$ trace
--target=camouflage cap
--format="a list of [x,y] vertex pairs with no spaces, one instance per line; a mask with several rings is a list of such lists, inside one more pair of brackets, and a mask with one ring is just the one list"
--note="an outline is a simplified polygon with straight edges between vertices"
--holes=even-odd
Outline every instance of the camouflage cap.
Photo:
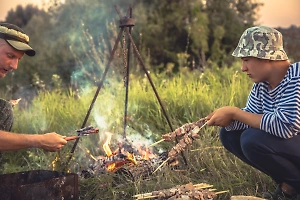
[[263,26],[257,26],[246,29],[242,35],[237,46],[232,55],[236,57],[254,57],[262,59],[277,60],[288,60],[288,57],[286,53],[283,48],[283,41],[281,33],[275,29],[269,27]]
[[22,29],[15,25],[13,24],[0,22],[0,38],[4,39],[5,41],[15,49],[20,50],[18,51],[23,51],[29,56],[33,56],[35,55],[35,51],[29,44],[29,37]]

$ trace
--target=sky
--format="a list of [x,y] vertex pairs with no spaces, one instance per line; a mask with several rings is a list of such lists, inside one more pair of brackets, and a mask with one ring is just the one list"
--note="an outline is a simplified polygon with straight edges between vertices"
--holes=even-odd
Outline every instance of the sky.
[[[260,17],[258,21],[260,25],[263,25],[273,27],[278,27],[287,28],[293,25],[300,27],[300,14],[299,10],[300,6],[300,0],[259,0],[265,4],[261,8],[259,13]],[[38,5],[40,9],[41,7],[50,0],[0,0],[0,21],[4,21],[8,11],[12,9],[15,9],[17,5],[22,5],[23,7],[29,4]]]

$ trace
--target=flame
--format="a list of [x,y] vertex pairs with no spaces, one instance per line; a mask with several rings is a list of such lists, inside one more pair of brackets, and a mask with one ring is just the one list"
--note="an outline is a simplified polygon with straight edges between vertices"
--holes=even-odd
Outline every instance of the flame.
[[56,164],[59,160],[59,156],[57,155],[53,161],[51,162],[52,168],[52,170],[55,170],[56,168]]
[[136,160],[135,159],[134,155],[128,152],[127,153],[127,160],[131,161],[133,164],[137,165],[138,164]]
[[149,155],[147,151],[146,151],[142,153],[142,159],[147,160],[149,160]]
[[[103,148],[105,152],[108,157],[113,155],[112,150],[110,148],[110,143],[112,135],[113,134],[109,132],[105,132],[105,133],[107,137],[107,138],[104,144],[103,143]],[[115,170],[115,168],[116,164],[114,163],[112,163],[106,166],[107,170],[111,172]]]
[[156,157],[157,155],[152,152],[150,148],[146,147],[143,145],[142,146],[138,146],[137,149],[140,156],[141,154],[142,159],[147,160],[151,159]]
[[[130,162],[136,165],[138,164],[133,154],[126,152],[126,159],[122,160],[116,161],[113,163],[111,163],[107,164],[106,169],[111,172],[113,172],[115,171],[124,165]],[[108,132],[105,132],[105,133],[107,136],[105,143],[103,144],[103,148],[108,158],[109,157],[113,156],[121,152],[121,147],[119,144],[119,148],[113,152],[112,151],[110,147],[110,142],[112,137],[112,133]]]
[[132,164],[137,165],[138,163],[135,159],[134,155],[128,152],[126,154],[126,159],[124,160],[117,161],[113,163],[108,164],[106,167],[107,170],[111,172],[115,172],[116,170],[120,168],[124,165],[128,163],[134,163]]
[[105,132],[105,133],[107,136],[107,138],[104,144],[103,143],[103,148],[107,156],[109,156],[113,155],[113,154],[109,146],[110,144],[111,139],[112,135],[113,134],[109,132]]
[[113,164],[110,164],[107,166],[107,170],[111,172],[114,172],[116,169],[116,163],[111,163]]

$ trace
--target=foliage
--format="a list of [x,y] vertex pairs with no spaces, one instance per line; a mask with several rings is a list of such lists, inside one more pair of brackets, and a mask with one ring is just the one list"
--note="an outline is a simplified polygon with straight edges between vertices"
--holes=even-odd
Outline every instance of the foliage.
[[278,27],[277,30],[278,30],[282,33],[283,37],[284,48],[289,57],[289,59],[292,63],[300,61],[300,53],[298,49],[298,48],[300,44],[300,27],[292,26],[290,27],[285,29]]

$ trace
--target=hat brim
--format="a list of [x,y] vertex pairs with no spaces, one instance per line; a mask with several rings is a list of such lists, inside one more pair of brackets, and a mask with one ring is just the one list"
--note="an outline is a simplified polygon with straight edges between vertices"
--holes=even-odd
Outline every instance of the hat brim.
[[239,57],[239,58],[248,57],[254,57],[262,59],[275,60],[287,60],[289,59],[286,53],[283,49],[271,51],[260,50],[252,49],[247,49],[239,47],[236,47],[236,48],[232,54],[232,56]]
[[34,49],[27,44],[19,41],[6,39],[7,42],[14,48],[20,51],[24,51],[28,56],[34,56],[36,53]]

